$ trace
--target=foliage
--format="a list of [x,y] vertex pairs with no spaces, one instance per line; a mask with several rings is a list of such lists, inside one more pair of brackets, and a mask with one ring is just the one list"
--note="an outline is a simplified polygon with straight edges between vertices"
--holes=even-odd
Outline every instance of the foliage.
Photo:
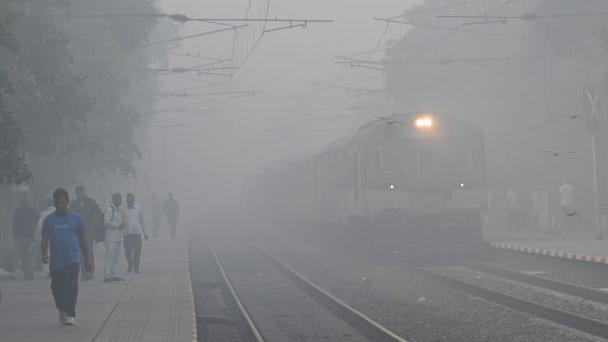
[[[132,165],[132,161],[142,157],[139,146],[134,139],[135,132],[151,115],[149,104],[154,102],[157,91],[156,75],[136,71],[146,68],[156,54],[163,54],[163,50],[149,51],[141,47],[147,41],[151,31],[158,24],[155,18],[118,18],[99,20],[89,20],[75,19],[63,23],[71,36],[70,48],[74,55],[76,70],[86,70],[88,77],[84,84],[91,94],[95,94],[96,103],[89,113],[77,139],[81,142],[80,146],[86,146],[86,165],[90,170],[119,172],[126,176],[135,176],[136,172]],[[102,2],[94,0],[83,0],[73,4],[71,11],[75,13],[156,13],[157,9],[147,1],[137,0],[110,0]]]
[[6,91],[0,92],[0,112],[2,116],[2,132],[0,150],[3,158],[1,165],[14,174],[9,177],[3,172],[0,181],[15,182],[32,179],[23,162],[26,151],[38,187],[47,188],[59,182],[75,182],[79,176],[90,171],[105,172],[119,172],[126,176],[134,176],[136,172],[132,165],[133,160],[143,157],[134,137],[139,126],[151,116],[149,105],[158,91],[155,75],[137,73],[133,70],[146,68],[152,58],[160,58],[162,50],[151,52],[141,48],[156,25],[156,19],[71,19],[64,15],[74,13],[157,13],[155,7],[148,0],[81,0],[77,1],[57,0],[36,1],[6,0],[0,6],[0,70],[6,77],[0,80],[0,89],[14,89],[10,94]]
[[[6,72],[0,68],[0,184],[17,184],[30,181],[32,176],[27,167],[25,161],[24,140],[23,133],[14,116],[7,106],[5,98],[7,94],[12,93],[14,90],[12,86],[8,81]],[[15,2],[8,2],[0,6],[0,57],[16,51],[17,47],[16,38],[9,28],[16,16],[14,9]]]
[[0,184],[17,184],[31,181],[32,174],[28,171],[25,161],[25,154],[23,148],[23,142],[24,138],[21,130],[12,114],[8,109],[2,97],[0,95]]

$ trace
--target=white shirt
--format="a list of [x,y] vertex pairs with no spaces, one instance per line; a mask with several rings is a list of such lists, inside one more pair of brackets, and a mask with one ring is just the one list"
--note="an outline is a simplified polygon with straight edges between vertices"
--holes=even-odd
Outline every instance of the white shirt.
[[34,234],[34,239],[39,240],[41,236],[42,228],[44,221],[48,215],[52,214],[55,210],[55,206],[50,206],[46,209],[40,214]]
[[105,233],[105,241],[122,241],[123,237],[123,231],[120,227],[124,219],[123,215],[119,209],[112,205],[108,205],[104,213]]
[[574,194],[574,186],[573,186],[569,184],[563,184],[559,187],[558,191],[560,195],[560,205],[563,207],[571,207],[573,206]]
[[143,228],[141,224],[140,218],[142,213],[142,209],[138,206],[134,205],[133,207],[127,207],[122,209],[125,219],[125,228],[124,233],[125,235],[130,234],[136,234],[143,235]]
[[510,188],[507,192],[505,198],[506,196],[507,204],[509,209],[519,209],[519,193],[515,190]]

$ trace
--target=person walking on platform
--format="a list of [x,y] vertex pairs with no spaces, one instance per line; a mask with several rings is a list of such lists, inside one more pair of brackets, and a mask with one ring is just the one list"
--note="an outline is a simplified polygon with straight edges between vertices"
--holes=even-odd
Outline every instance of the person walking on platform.
[[[92,268],[85,238],[84,223],[80,215],[68,209],[69,199],[68,193],[63,189],[59,188],[54,191],[53,196],[55,211],[44,219],[42,231],[42,260],[45,264],[50,262],[51,286],[52,292],[59,315],[60,323],[64,325],[75,325],[75,309],[78,291],[78,276],[80,269],[80,254],[84,259],[84,266],[87,271]],[[48,254],[50,244],[50,261]]]
[[173,193],[169,193],[169,199],[164,203],[163,210],[167,219],[170,231],[171,237],[174,241],[176,234],[177,222],[179,214],[180,209],[178,201],[174,198]]
[[519,231],[521,227],[521,214],[520,195],[520,191],[514,188],[509,188],[505,196],[507,207],[507,223],[509,231]]
[[163,211],[163,207],[158,198],[156,194],[152,194],[151,198],[150,209],[152,224],[152,237],[157,238],[158,236],[160,225],[161,216]]
[[39,216],[39,212],[29,204],[27,197],[24,196],[22,200],[19,208],[15,211],[12,222],[13,234],[18,252],[18,255],[22,271],[23,271],[25,279],[33,279],[33,266],[31,257],[34,244],[34,234]]
[[[40,214],[34,235],[34,239],[36,240],[36,244],[37,248],[34,249],[38,258],[36,261],[36,269],[40,270],[44,270],[45,268],[41,261],[42,255],[40,254],[41,248],[41,235],[44,221],[46,217],[53,213],[55,209],[53,202],[52,194],[50,194],[41,205],[42,210]],[[47,278],[50,278],[50,273],[46,268],[47,274]]]
[[127,202],[127,206],[124,210],[125,225],[124,238],[124,246],[129,273],[134,272],[138,275],[140,272],[140,259],[142,247],[142,236],[147,240],[148,236],[145,230],[143,217],[141,208],[135,205],[135,196],[132,192],[126,195]]
[[558,189],[560,200],[560,204],[559,209],[561,213],[558,217],[558,227],[563,230],[570,230],[574,229],[577,225],[575,219],[580,217],[575,208],[574,199],[575,189],[573,185],[567,183],[563,183]]
[[105,270],[104,282],[122,281],[125,279],[119,278],[120,262],[120,256],[123,245],[123,232],[125,227],[124,218],[119,208],[122,203],[122,196],[118,193],[112,194],[112,203],[108,205],[104,213],[105,235],[105,246],[106,250],[105,259]]
[[89,280],[94,279],[95,264],[94,257],[95,236],[99,225],[103,224],[103,215],[97,203],[91,198],[87,196],[84,186],[78,185],[75,190],[77,199],[71,204],[71,209],[82,216],[84,223],[87,248],[92,266],[91,271],[82,272],[81,279],[84,280]]

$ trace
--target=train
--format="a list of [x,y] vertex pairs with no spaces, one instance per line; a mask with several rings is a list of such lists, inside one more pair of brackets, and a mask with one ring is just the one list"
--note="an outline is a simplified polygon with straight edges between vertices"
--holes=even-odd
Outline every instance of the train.
[[471,252],[483,244],[482,219],[486,195],[486,178],[484,137],[481,129],[469,121],[452,116],[433,113],[416,112],[376,118],[360,127],[351,135],[338,140],[321,150],[306,156],[277,162],[263,172],[259,185],[258,200],[267,219],[277,222],[283,227],[292,226],[304,231],[319,227],[336,230],[350,239],[372,244],[383,250],[399,251],[410,250],[427,250],[439,253]]

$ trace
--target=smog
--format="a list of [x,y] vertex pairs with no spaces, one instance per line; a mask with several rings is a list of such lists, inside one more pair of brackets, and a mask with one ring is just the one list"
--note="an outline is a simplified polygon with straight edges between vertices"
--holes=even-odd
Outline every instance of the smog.
[[591,341],[608,339],[606,316],[608,245],[608,119],[605,98],[608,94],[608,5],[605,1],[529,0],[283,0],[111,0],[47,1],[3,0],[0,4],[0,329],[9,341],[116,341],[154,340],[187,341]]

